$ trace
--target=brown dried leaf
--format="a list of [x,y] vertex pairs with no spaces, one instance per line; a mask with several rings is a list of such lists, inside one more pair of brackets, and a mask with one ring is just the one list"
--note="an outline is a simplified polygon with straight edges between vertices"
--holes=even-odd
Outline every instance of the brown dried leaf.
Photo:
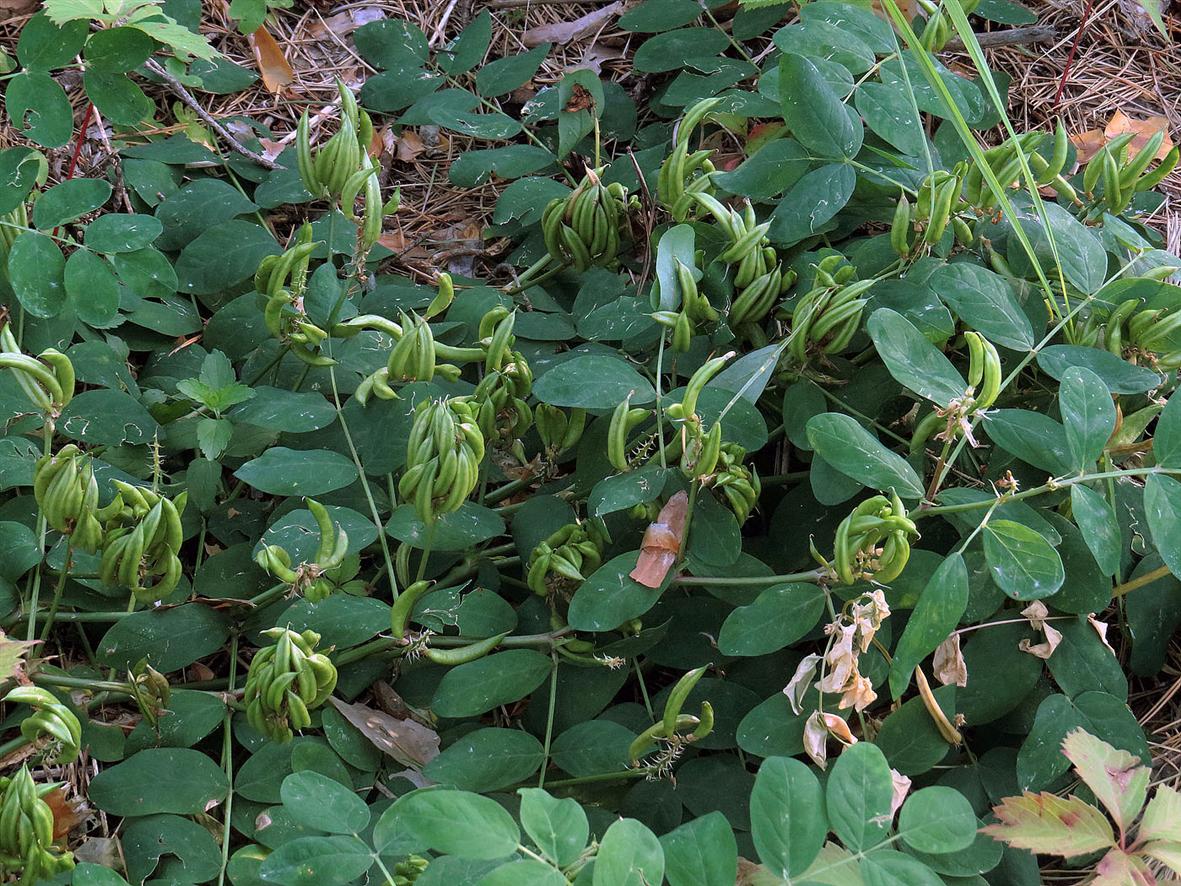
[[78,813],[74,804],[68,800],[62,787],[58,787],[42,798],[50,808],[54,818],[54,828],[53,835],[55,844],[62,842],[74,828],[82,822],[82,818]]
[[590,36],[607,25],[610,20],[624,11],[625,7],[623,0],[616,1],[573,20],[553,23],[533,28],[525,33],[523,41],[526,46],[533,47],[545,43],[564,44],[580,40]]
[[968,674],[965,661],[961,651],[959,634],[953,634],[936,648],[933,658],[933,673],[942,685],[955,685],[963,687],[968,686]]
[[349,704],[334,697],[330,699],[334,707],[376,747],[400,763],[417,771],[439,754],[440,739],[436,732],[412,720],[396,718],[362,704]]
[[1135,133],[1129,146],[1131,155],[1137,153],[1157,132],[1164,131],[1165,137],[1156,155],[1156,160],[1162,160],[1174,146],[1168,134],[1169,120],[1162,116],[1152,116],[1142,119],[1130,118],[1117,108],[1104,130],[1104,136],[1109,141],[1127,133]]
[[660,511],[656,521],[650,524],[646,529],[636,567],[629,573],[632,579],[648,588],[658,588],[663,582],[669,570],[675,563],[680,551],[688,505],[688,496],[683,490],[671,497]]
[[295,81],[294,72],[287,60],[281,47],[263,26],[250,35],[249,40],[263,83],[269,92],[276,95],[286,86]]
[[1106,143],[1106,139],[1102,130],[1094,129],[1072,135],[1069,138],[1076,148],[1077,160],[1078,164],[1086,164]]
[[407,242],[404,234],[400,231],[385,231],[380,236],[378,242],[379,244],[395,253],[403,253],[407,248]]
[[589,110],[593,108],[595,103],[592,94],[585,88],[576,82],[571,89],[571,96],[564,107],[562,111],[572,113],[584,110]]
[[401,134],[396,143],[396,158],[403,162],[411,162],[426,149],[425,143],[419,134],[412,130],[406,129]]

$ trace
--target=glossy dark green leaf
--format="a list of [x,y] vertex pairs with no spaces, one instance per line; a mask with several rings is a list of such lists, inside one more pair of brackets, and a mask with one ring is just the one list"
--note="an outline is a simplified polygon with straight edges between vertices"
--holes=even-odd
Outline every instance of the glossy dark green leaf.
[[880,308],[869,317],[868,329],[878,353],[894,378],[901,384],[940,407],[945,407],[953,400],[962,398],[967,388],[967,383],[947,358],[903,315],[889,308]]
[[721,52],[728,44],[725,35],[718,29],[702,27],[689,27],[664,32],[648,39],[636,51],[632,62],[636,70],[646,73],[660,73],[682,69],[691,60],[704,60]]
[[911,466],[900,456],[888,449],[852,417],[839,413],[824,413],[809,420],[807,424],[807,436],[814,450],[840,472],[871,488],[883,491],[892,489],[902,497],[916,499],[922,496],[924,490],[921,480]]
[[1044,347],[1038,354],[1037,360],[1038,366],[1056,380],[1061,381],[1067,369],[1073,366],[1079,366],[1089,369],[1102,379],[1113,394],[1131,394],[1142,393],[1158,386],[1161,382],[1161,376],[1147,367],[1133,365],[1103,349],[1063,344]]
[[768,200],[781,194],[797,182],[808,170],[810,163],[808,154],[799,142],[790,138],[781,138],[767,143],[732,171],[715,173],[713,180],[718,186],[731,193],[757,200]]
[[736,608],[725,620],[718,638],[718,648],[724,655],[755,656],[768,654],[791,644],[812,630],[819,619],[824,607],[824,594],[816,585],[796,583],[778,585],[765,589],[752,604]]
[[914,668],[941,644],[956,627],[967,605],[969,594],[968,575],[962,556],[956,552],[944,559],[927,583],[894,651],[889,678],[890,692],[896,700],[909,685]]
[[823,846],[828,829],[825,811],[825,798],[820,784],[810,769],[800,761],[784,757],[770,757],[760,766],[751,796],[752,837],[762,863],[774,874],[785,879],[800,874],[810,866]]
[[602,631],[611,630],[631,619],[642,615],[652,607],[660,596],[663,588],[649,588],[628,577],[637,562],[638,550],[617,556],[601,566],[577,590],[571,602],[568,617],[570,624],[578,630]]
[[486,98],[492,98],[509,93],[528,82],[537,71],[551,48],[550,43],[543,43],[523,53],[504,57],[484,65],[476,75],[476,90]]
[[515,850],[520,833],[511,816],[495,800],[465,791],[430,789],[415,791],[398,799],[384,815],[396,815],[405,828],[427,848],[468,859],[493,859],[505,857]]
[[879,844],[889,831],[893,784],[887,759],[876,745],[865,741],[844,749],[831,767],[825,787],[826,804],[830,826],[846,848],[855,851],[867,850]]
[[372,863],[372,855],[365,843],[355,836],[306,836],[285,843],[265,859],[259,869],[260,877],[266,882],[275,882],[297,886],[335,886],[350,882],[365,872]]
[[76,178],[58,184],[43,193],[34,205],[33,218],[35,226],[43,231],[48,231],[60,225],[74,220],[101,207],[112,194],[112,186],[103,179]]
[[15,292],[21,306],[35,318],[55,318],[61,311],[66,301],[64,278],[65,259],[59,247],[49,235],[32,231],[27,231],[18,235],[12,244],[7,256],[8,281]]
[[358,478],[357,471],[351,459],[338,452],[327,450],[295,450],[284,447],[272,447],[257,458],[246,463],[235,472],[235,476],[260,491],[276,495],[318,495],[347,486]]
[[828,229],[832,218],[844,208],[852,196],[856,181],[856,175],[851,167],[843,163],[831,163],[807,173],[789,189],[773,212],[767,237],[773,242],[784,247],[791,246]]
[[480,793],[488,793],[525,781],[537,771],[544,759],[542,744],[529,733],[517,729],[483,728],[468,734],[446,748],[424,768],[424,775],[442,785]]
[[999,447],[1034,466],[1055,476],[1070,475],[1071,458],[1064,428],[1061,424],[1046,415],[1028,410],[1010,409],[997,409],[986,413],[983,425],[986,432]]
[[531,649],[511,649],[454,667],[447,671],[435,692],[431,707],[438,716],[455,718],[478,716],[498,706],[520,700],[536,689],[549,675],[553,665],[548,657]]
[[1153,543],[1164,562],[1175,576],[1181,577],[1181,483],[1169,475],[1153,474],[1146,479],[1144,494],[1144,507],[1149,530]]
[[1028,601],[1049,597],[1058,591],[1065,579],[1065,573],[1060,556],[1044,537],[1028,527],[1010,520],[991,520],[983,530],[985,553],[993,579],[1004,592],[1015,600]]
[[930,786],[914,792],[906,799],[899,813],[898,831],[903,842],[911,848],[928,853],[949,853],[963,850],[972,844],[976,836],[977,820],[970,804],[963,794],[950,787]]
[[789,51],[782,56],[779,65],[780,75],[780,96],[785,120],[795,139],[815,156],[832,159],[853,158],[861,148],[863,135],[860,119],[848,109],[809,59]]
[[558,406],[610,410],[630,396],[633,406],[639,406],[651,402],[655,396],[651,384],[642,376],[623,361],[598,355],[583,355],[563,362],[546,372],[534,385],[533,392],[540,401]]
[[869,81],[860,85],[855,92],[855,101],[858,112],[864,117],[866,125],[878,136],[906,155],[920,156],[926,144],[926,137],[921,124],[906,95],[899,91],[876,81]]
[[663,881],[665,863],[663,850],[656,836],[646,827],[637,820],[623,818],[612,823],[603,836],[596,857],[593,880],[593,886],[645,886]]
[[738,861],[737,844],[730,825],[722,813],[715,811],[694,819],[661,836],[660,840],[665,858],[665,876],[671,886],[730,886],[736,879]]
[[161,673],[168,673],[178,670],[219,649],[229,636],[231,622],[224,613],[206,606],[194,603],[175,607],[134,613],[114,623],[104,636],[96,651],[100,663],[123,671],[143,658]]
[[65,291],[80,320],[92,326],[106,327],[118,316],[119,300],[118,285],[110,265],[98,256],[84,249],[74,250],[66,262],[63,275]]
[[228,791],[228,782],[224,772],[205,754],[195,750],[174,748],[144,749],[119,765],[105,769],[92,779],[88,793],[91,803],[109,814],[123,816],[138,816],[162,813],[185,815],[203,813],[209,803],[223,800]]
[[63,87],[46,73],[35,71],[23,71],[8,81],[4,96],[7,113],[17,131],[43,147],[54,148],[62,146],[69,140],[73,127],[72,109]]
[[942,266],[930,277],[929,284],[960,319],[996,345],[1022,352],[1030,351],[1035,344],[1034,331],[1028,316],[1022,309],[1009,282],[1004,277],[972,263],[960,262]]
[[1158,466],[1166,468],[1181,468],[1181,398],[1172,394],[1157,419],[1153,436],[1153,455]]
[[1099,566],[1107,576],[1115,575],[1119,569],[1123,544],[1117,519],[1109,503],[1103,495],[1081,484],[1071,486],[1071,498],[1072,512],[1087,545]]
[[540,789],[532,788],[523,788],[518,791],[520,798],[520,818],[522,827],[545,856],[560,866],[566,866],[575,860],[585,847],[589,836],[589,826],[586,814],[579,803],[572,798],[557,798]]
[[1065,436],[1073,467],[1081,473],[1092,467],[1102,453],[1116,425],[1116,411],[1111,395],[1102,380],[1092,370],[1076,366],[1066,370],[1061,380],[1059,399]]

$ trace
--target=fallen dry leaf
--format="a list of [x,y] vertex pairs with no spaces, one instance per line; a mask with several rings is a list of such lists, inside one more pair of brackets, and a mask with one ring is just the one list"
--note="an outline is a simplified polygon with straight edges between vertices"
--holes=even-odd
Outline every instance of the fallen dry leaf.
[[398,160],[404,162],[411,162],[426,149],[426,144],[417,132],[407,129],[402,132],[396,143],[395,155]]
[[552,43],[560,45],[583,39],[590,36],[603,27],[613,18],[623,12],[625,7],[623,0],[616,1],[571,21],[548,24],[533,28],[525,33],[523,41],[526,46],[533,47],[545,43]]
[[68,800],[62,787],[58,787],[42,797],[54,815],[54,842],[62,842],[75,827],[81,823],[82,818],[78,813],[74,804]]
[[1168,132],[1169,123],[1166,117],[1152,116],[1142,119],[1130,118],[1120,110],[1116,110],[1104,128],[1090,130],[1069,136],[1076,149],[1077,159],[1080,164],[1088,162],[1101,149],[1111,141],[1127,133],[1135,133],[1130,145],[1130,154],[1134,155],[1159,131],[1165,131],[1165,137],[1156,155],[1156,160],[1162,160],[1174,146]]
[[1174,146],[1168,134],[1169,122],[1167,118],[1160,116],[1152,116],[1142,119],[1130,118],[1120,110],[1116,110],[1104,130],[1105,137],[1109,141],[1127,133],[1135,133],[1130,145],[1130,153],[1137,153],[1157,132],[1164,131],[1165,137],[1156,155],[1156,160],[1162,160]]
[[362,704],[349,704],[334,697],[330,699],[334,707],[377,748],[403,765],[418,771],[439,754],[440,739],[436,732],[410,719],[400,719]]
[[662,508],[656,520],[647,527],[641,545],[641,551],[635,567],[628,576],[645,587],[658,588],[662,584],[669,570],[675,563],[680,551],[688,506],[688,496],[683,490],[675,494]]
[[295,81],[295,75],[280,46],[264,27],[260,28],[250,35],[249,40],[261,77],[266,88],[273,94],[277,94],[286,86]]
[[404,234],[400,231],[384,231],[377,241],[380,245],[396,253],[401,253],[406,251],[407,247],[407,242]]
[[332,36],[345,38],[362,25],[386,18],[385,14],[381,9],[374,7],[359,7],[308,24],[307,35],[313,39],[318,40]]
[[1042,628],[1046,637],[1042,643],[1034,644],[1028,639],[1021,640],[1019,644],[1019,650],[1044,660],[1049,659],[1061,641],[1062,637],[1061,633],[1048,624],[1044,624]]

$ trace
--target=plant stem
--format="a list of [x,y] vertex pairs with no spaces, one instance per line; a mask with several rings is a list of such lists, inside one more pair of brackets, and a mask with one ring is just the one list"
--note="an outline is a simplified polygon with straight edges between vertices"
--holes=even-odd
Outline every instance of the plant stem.
[[[45,550],[45,541],[48,527],[44,514],[39,511],[37,525],[39,559],[33,575],[28,611],[29,615],[26,640],[31,641],[36,638],[36,617]],[[42,432],[42,456],[49,456],[52,450],[52,443],[54,432],[54,424],[51,418],[47,415],[43,421]]]
[[[48,637],[58,611],[67,578],[71,567],[73,551],[72,546],[72,537],[68,537],[63,568],[58,577],[54,590],[50,609],[43,625],[41,635],[41,641],[44,642]],[[30,625],[36,620],[37,612],[32,612],[30,618]]]
[[[218,878],[218,886],[224,886],[226,870],[228,863],[231,839],[231,819],[234,787],[232,732],[232,723],[233,709],[228,705],[223,722],[223,733],[222,764],[227,779],[228,789],[224,811],[221,866]],[[238,657],[238,636],[235,632],[231,639],[228,685],[228,691],[233,693]]]
[[742,586],[771,584],[789,582],[809,582],[818,583],[829,573],[822,569],[814,569],[796,573],[762,576],[701,577],[697,576],[678,576],[672,580],[671,585],[702,586]]
[[1075,485],[1101,479],[1154,474],[1176,475],[1181,474],[1181,469],[1170,469],[1153,466],[1099,472],[1060,479],[1052,479],[1047,483],[1019,492],[979,501],[945,505],[921,506],[910,514],[911,518],[916,520],[928,516],[943,515],[968,511],[995,506],[998,502],[1003,503],[1022,500],[1050,492],[1068,488]]
[[35,684],[51,686],[68,689],[80,689],[96,691],[116,692],[128,695],[132,694],[132,688],[129,683],[105,680],[94,680],[63,675],[46,673],[38,673],[33,675],[32,679]]
[[1140,588],[1172,574],[1168,566],[1163,565],[1142,575],[1116,586],[1113,591],[1113,597],[1120,597]]
[[538,788],[544,788],[551,746],[556,707],[558,664],[556,656],[551,652],[552,666],[550,684],[550,690],[545,735],[543,747],[543,756],[538,783]]

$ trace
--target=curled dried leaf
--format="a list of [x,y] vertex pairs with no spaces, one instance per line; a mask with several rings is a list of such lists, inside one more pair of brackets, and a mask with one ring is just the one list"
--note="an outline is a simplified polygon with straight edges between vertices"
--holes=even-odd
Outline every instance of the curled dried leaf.
[[649,588],[659,588],[669,571],[676,562],[680,552],[688,506],[688,495],[683,490],[673,495],[661,510],[656,520],[647,527],[641,544],[641,548],[636,567],[629,573],[632,579]]

